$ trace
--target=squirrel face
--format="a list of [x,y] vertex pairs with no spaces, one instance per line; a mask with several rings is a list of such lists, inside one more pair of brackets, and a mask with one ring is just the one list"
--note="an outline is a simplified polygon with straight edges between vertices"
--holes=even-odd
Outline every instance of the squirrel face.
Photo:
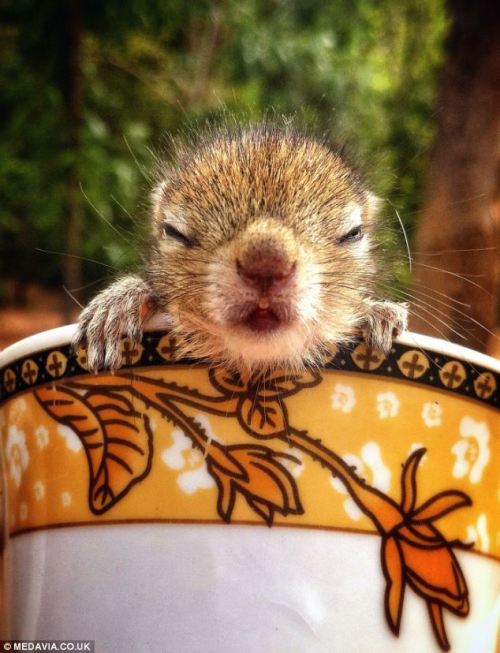
[[262,127],[233,134],[219,133],[192,149],[180,151],[176,167],[159,170],[160,181],[153,194],[153,250],[149,261],[148,280],[173,323],[174,330],[190,340],[190,350],[201,356],[249,367],[264,364],[300,365],[317,359],[323,348],[351,337],[363,319],[363,303],[372,291],[376,274],[372,246],[374,199],[362,186],[359,179],[336,152],[323,143],[285,128]]

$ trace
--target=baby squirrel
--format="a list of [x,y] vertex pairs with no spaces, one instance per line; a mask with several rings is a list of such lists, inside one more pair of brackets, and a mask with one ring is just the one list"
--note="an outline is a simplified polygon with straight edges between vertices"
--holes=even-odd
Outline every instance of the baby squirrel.
[[156,313],[167,314],[170,331],[188,345],[190,355],[242,369],[281,366],[292,370],[320,361],[323,352],[362,333],[369,346],[387,352],[394,337],[407,327],[407,308],[404,304],[377,300],[374,295],[380,273],[373,248],[377,199],[364,188],[359,177],[328,144],[286,126],[264,126],[214,131],[195,145],[178,147],[175,165],[159,165],[158,182],[151,196],[151,245],[144,273],[122,277],[95,297],[82,312],[73,345],[87,348],[88,370],[117,369],[121,363],[120,340],[123,334],[135,341],[140,340],[144,322]]

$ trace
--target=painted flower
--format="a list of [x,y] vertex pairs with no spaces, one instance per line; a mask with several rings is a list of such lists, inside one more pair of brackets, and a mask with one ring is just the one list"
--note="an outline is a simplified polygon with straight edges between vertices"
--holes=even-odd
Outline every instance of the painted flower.
[[380,419],[385,419],[397,416],[399,411],[400,403],[397,397],[394,392],[385,392],[383,393],[378,393],[376,397],[377,402],[377,406],[376,406]]
[[[342,480],[336,476],[332,476],[330,482],[333,488],[340,494],[347,496],[343,503],[344,510],[351,520],[358,521],[363,517],[363,513],[350,495]],[[363,461],[358,457],[352,454],[346,454],[341,458],[359,475],[363,475],[365,467]]]
[[20,397],[13,402],[11,406],[9,418],[10,423],[15,422],[22,418],[23,414],[27,411],[27,404],[24,398]]
[[64,438],[66,446],[69,450],[75,453],[79,452],[83,447],[82,443],[80,439],[73,429],[68,426],[63,424],[59,424],[57,428],[57,434]]
[[477,546],[481,551],[486,552],[490,551],[490,539],[488,531],[487,517],[485,513],[481,513],[478,517],[475,525],[471,525],[467,527],[467,539],[470,541],[475,542]]
[[[370,485],[376,488],[382,492],[388,492],[391,484],[391,471],[383,461],[380,445],[375,442],[369,442],[364,445],[361,450],[361,458],[353,454],[347,454],[343,456],[343,460],[354,470],[358,476],[366,477],[370,475]],[[339,477],[333,476],[330,481],[335,490],[347,497],[343,505],[344,509],[347,514],[354,522],[362,519],[363,513],[354,500],[350,497],[347,489]]]
[[41,425],[35,431],[35,437],[38,448],[42,449],[46,448],[49,442],[49,431],[45,426]]
[[334,385],[334,392],[331,397],[332,405],[333,410],[337,410],[346,413],[351,412],[356,402],[356,398],[354,390],[351,386],[339,383]]
[[43,482],[39,480],[34,483],[33,488],[34,495],[36,500],[39,501],[43,499],[45,495],[45,486]]
[[11,425],[8,430],[8,435],[6,445],[6,456],[9,468],[9,473],[16,486],[20,486],[23,473],[27,467],[29,462],[29,454],[26,443],[26,438],[25,433],[14,425]]
[[484,469],[490,460],[490,451],[489,446],[490,432],[487,422],[479,422],[470,417],[463,417],[459,427],[462,438],[455,443],[451,449],[456,458],[452,473],[455,478],[462,478],[467,476],[471,483],[476,484],[481,481]]
[[[177,484],[185,493],[190,495],[201,489],[208,489],[214,487],[215,484],[213,479],[208,472],[205,458],[201,451],[192,448],[192,442],[181,429],[178,428],[173,430],[172,434],[173,444],[168,448],[163,451],[161,457],[163,462],[170,468],[180,472],[177,477]],[[206,430],[209,425],[205,423],[203,425]],[[204,416],[204,423],[209,421]]]
[[284,459],[283,462],[284,467],[291,473],[294,478],[298,478],[303,472],[305,467],[304,458],[304,454],[299,450],[295,448],[286,448],[283,453],[290,457]]
[[426,426],[430,428],[440,426],[442,422],[442,410],[441,406],[438,401],[432,402],[425,402],[422,408],[421,416]]
[[173,444],[162,452],[161,457],[162,461],[170,468],[176,470],[182,469],[186,463],[184,456],[184,451],[190,451],[192,447],[191,440],[185,436],[184,432],[180,429],[177,428],[172,431],[171,437],[172,435]]
[[434,521],[454,510],[472,504],[468,496],[458,491],[441,492],[416,508],[416,470],[426,450],[421,449],[410,456],[403,468],[401,509],[403,516],[401,522],[382,536],[382,563],[384,575],[387,582],[385,597],[385,612],[391,630],[397,635],[400,627],[405,587],[406,583],[422,598],[426,601],[434,633],[442,649],[446,651],[450,649],[443,621],[443,608],[463,617],[467,616],[469,609],[468,590],[464,577],[451,545],[460,546],[458,542],[448,542],[434,525]]
[[235,445],[224,447],[215,443],[211,446],[217,448],[216,456],[208,458],[208,469],[215,479],[219,490],[217,505],[218,512],[226,522],[230,522],[237,494],[243,496],[250,507],[271,527],[275,511],[285,516],[289,514],[303,514],[303,510],[294,478],[281,461],[288,460],[300,462],[288,454],[275,452],[269,448],[256,445]]
[[[179,475],[177,481],[178,484],[185,494],[193,494],[199,490],[212,488],[215,484],[213,479],[208,473],[204,464],[203,465],[194,470],[186,471]],[[199,458],[202,458],[201,453]]]
[[19,513],[18,513],[20,522],[21,521],[26,521],[28,514],[28,507],[27,503],[23,501],[19,505]]

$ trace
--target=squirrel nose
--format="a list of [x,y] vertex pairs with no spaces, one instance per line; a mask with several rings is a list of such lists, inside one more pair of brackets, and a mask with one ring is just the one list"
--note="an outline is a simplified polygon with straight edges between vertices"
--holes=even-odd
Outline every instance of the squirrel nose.
[[251,287],[265,291],[271,287],[285,284],[292,277],[296,267],[296,262],[290,263],[286,258],[275,254],[271,256],[255,257],[242,263],[238,258],[236,261],[236,266],[238,274],[245,284]]

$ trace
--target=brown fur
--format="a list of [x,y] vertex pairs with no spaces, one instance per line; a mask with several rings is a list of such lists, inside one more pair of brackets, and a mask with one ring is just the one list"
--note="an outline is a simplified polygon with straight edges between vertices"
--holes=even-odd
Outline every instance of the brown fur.
[[[394,331],[400,332],[405,326],[406,312],[403,306],[373,300],[378,273],[373,248],[375,200],[363,187],[358,176],[329,145],[286,127],[263,127],[214,132],[200,142],[178,148],[175,165],[158,165],[158,184],[152,195],[152,241],[141,291],[141,302],[146,298],[169,315],[173,330],[188,341],[191,354],[238,366],[285,365],[295,367],[318,360],[324,348],[350,339],[363,328],[371,345],[388,348]],[[243,282],[236,266],[260,266],[272,261],[294,271],[286,283],[274,285],[267,293],[284,326],[276,333],[256,335],[245,328],[244,321],[259,300],[260,291]],[[89,341],[89,334],[100,332],[113,286],[96,298],[84,312],[76,342]],[[102,350],[93,356],[94,366],[117,366],[117,346],[115,341],[100,346],[94,337],[91,347]],[[364,237],[355,242],[341,240],[359,221],[363,226]],[[124,315],[122,328],[137,337],[137,320],[131,326]],[[181,233],[184,241],[163,232],[166,223]],[[130,307],[130,295],[121,302]],[[144,281],[150,291],[144,293]],[[116,300],[113,311],[116,320]]]

